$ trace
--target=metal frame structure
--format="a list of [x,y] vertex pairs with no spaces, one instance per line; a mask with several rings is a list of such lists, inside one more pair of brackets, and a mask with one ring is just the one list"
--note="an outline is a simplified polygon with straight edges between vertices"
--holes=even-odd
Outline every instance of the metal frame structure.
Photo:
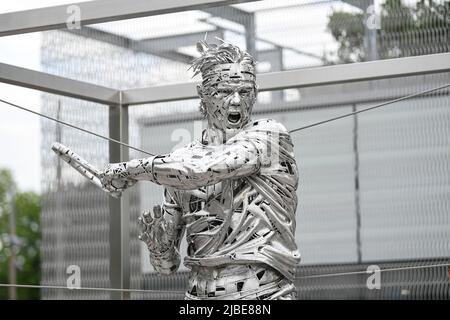
[[[72,4],[80,8],[81,15],[80,24],[84,25],[136,18],[171,13],[190,10],[197,10],[219,6],[248,2],[258,1],[260,0],[185,0],[181,1],[177,0],[152,0],[154,1],[140,0],[127,1],[121,0],[96,0],[98,1],[76,3]],[[0,15],[0,36],[3,36],[66,28],[67,24],[68,15],[67,11],[68,5],[57,6],[3,14]]]
[[[331,66],[307,68],[287,71],[273,72],[258,75],[259,91],[269,91],[293,88],[320,86],[342,83],[374,80],[444,72],[450,71],[450,53],[442,53],[420,56]],[[197,97],[196,86],[199,82],[190,82],[123,90],[109,88],[81,81],[70,79],[6,64],[0,62],[0,82],[11,84],[23,87],[112,106],[125,105],[134,105],[191,99]]]
[[[151,103],[197,98],[196,82],[182,83],[125,90],[118,90],[6,64],[0,62],[0,82],[60,95],[103,104],[109,106],[109,136],[128,144],[128,106]],[[266,91],[316,86],[428,74],[450,71],[450,52],[423,56],[331,66],[265,73],[258,76],[258,81],[261,91]],[[77,4],[83,13],[81,20],[82,25],[192,10],[202,10],[212,13],[216,12],[213,7],[252,1],[256,0],[161,0],[151,1],[143,0],[127,0],[125,5],[123,0],[99,0]],[[113,288],[129,289],[130,284],[129,247],[129,197],[125,194],[120,200],[110,198],[110,283]],[[39,31],[66,28],[67,5],[1,14],[0,15],[0,36],[13,35]],[[109,41],[114,41],[116,45],[126,45],[131,49],[158,55],[154,46],[144,42],[131,44],[119,36],[112,38],[108,35]],[[127,161],[129,156],[129,151],[126,147],[110,142],[109,149],[109,162]],[[235,21],[246,25],[248,31],[248,39],[255,35],[253,20],[246,21],[241,11],[230,6],[229,15],[235,17]],[[110,293],[112,299],[127,299],[129,293],[114,292]],[[171,57],[178,61],[184,61],[186,57],[176,56],[169,51],[164,53],[165,57]],[[255,50],[254,45],[247,39],[247,44],[249,51]],[[105,35],[99,30],[96,34],[99,38]],[[83,30],[73,31],[83,35]]]

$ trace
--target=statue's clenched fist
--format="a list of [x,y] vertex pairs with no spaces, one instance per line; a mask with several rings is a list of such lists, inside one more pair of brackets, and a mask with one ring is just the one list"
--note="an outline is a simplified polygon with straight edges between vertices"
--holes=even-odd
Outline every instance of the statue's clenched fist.
[[120,197],[123,191],[137,182],[138,181],[130,177],[126,169],[126,163],[115,163],[113,164],[108,164],[104,170],[100,173],[99,178],[101,182],[103,189],[108,192],[117,197]]

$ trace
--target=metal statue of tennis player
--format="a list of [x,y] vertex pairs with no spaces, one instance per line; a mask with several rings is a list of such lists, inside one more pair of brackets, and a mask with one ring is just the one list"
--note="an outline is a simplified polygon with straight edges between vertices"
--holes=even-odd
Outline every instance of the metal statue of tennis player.
[[217,46],[202,41],[196,46],[202,55],[191,63],[195,74],[201,74],[202,82],[197,89],[201,100],[200,111],[206,117],[208,126],[203,132],[202,138],[170,153],[108,165],[104,171],[98,171],[63,145],[55,144],[53,149],[87,178],[114,196],[119,196],[127,188],[141,180],[150,181],[164,187],[163,202],[141,216],[139,220],[142,230],[139,237],[148,246],[151,263],[158,273],[167,274],[175,272],[180,266],[179,246],[182,238],[185,233],[189,248],[183,264],[190,269],[189,282],[186,299],[295,299],[294,277],[300,256],[295,240],[298,174],[290,135],[283,125],[272,119],[252,120],[251,113],[257,94],[255,62],[252,56],[233,45],[223,41]]

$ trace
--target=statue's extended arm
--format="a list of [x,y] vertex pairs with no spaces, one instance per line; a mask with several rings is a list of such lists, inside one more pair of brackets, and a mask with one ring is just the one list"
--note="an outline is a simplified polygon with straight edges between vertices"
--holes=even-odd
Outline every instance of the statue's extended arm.
[[175,199],[175,195],[173,191],[166,188],[164,190],[164,198],[162,206],[155,206],[152,212],[146,211],[139,219],[139,223],[142,229],[140,234],[139,239],[146,243],[150,253],[150,261],[156,271],[162,274],[169,274],[175,272],[178,268],[180,264],[180,258],[179,249],[184,230],[184,225],[181,219],[182,211]]
[[121,179],[127,180],[147,180],[159,184],[180,189],[190,190],[205,186],[214,184],[225,179],[242,177],[250,175],[258,171],[261,165],[260,154],[257,141],[251,141],[248,139],[237,138],[231,140],[225,144],[217,146],[209,146],[198,143],[194,143],[183,148],[177,150],[167,155],[155,156],[143,159],[138,159],[127,162],[112,164],[107,167],[103,176],[102,181],[105,185]]

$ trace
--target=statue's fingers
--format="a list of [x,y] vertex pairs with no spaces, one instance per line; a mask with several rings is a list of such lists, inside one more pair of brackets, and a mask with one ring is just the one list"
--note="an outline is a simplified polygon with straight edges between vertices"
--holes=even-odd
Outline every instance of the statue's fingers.
[[155,218],[160,218],[162,216],[162,212],[161,207],[160,205],[155,205],[153,208],[153,213]]
[[121,198],[122,194],[122,190],[115,190],[117,191],[110,192],[111,196],[113,196],[115,198]]
[[132,186],[136,184],[137,182],[137,180],[132,179],[128,179],[127,182],[127,188]]
[[126,180],[116,179],[112,179],[110,183],[112,186],[113,187],[119,190],[124,190],[127,186],[127,182]]
[[106,192],[110,194],[112,196],[116,198],[120,198],[122,195],[123,190],[115,187],[109,184],[102,182],[102,189]]
[[117,190],[111,186],[107,185],[108,184],[104,184],[103,183],[102,188],[104,191],[112,194],[113,193]]
[[143,241],[144,242],[148,242],[149,238],[148,234],[145,232],[141,233],[138,236],[139,240]]
[[145,220],[142,216],[138,218],[138,227],[140,231],[140,233],[145,233],[149,231],[150,227],[150,226]]
[[139,217],[138,218],[138,225],[141,229],[141,231],[145,231],[146,227],[146,226],[144,222],[144,218],[141,216]]
[[150,211],[144,211],[142,217],[143,217],[143,221],[147,224],[148,224],[152,223],[153,219],[151,215]]

